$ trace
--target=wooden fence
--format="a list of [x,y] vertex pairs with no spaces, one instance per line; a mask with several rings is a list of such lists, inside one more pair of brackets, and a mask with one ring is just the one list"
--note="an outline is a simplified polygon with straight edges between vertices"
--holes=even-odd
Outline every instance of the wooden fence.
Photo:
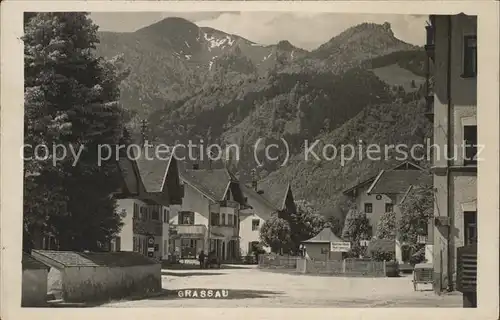
[[382,262],[362,259],[347,259],[340,261],[336,260],[320,261],[302,259],[297,262],[297,272],[305,274],[337,275],[350,276],[382,277],[390,275],[389,271],[393,266],[386,262]]
[[283,256],[271,254],[260,254],[259,257],[259,268],[274,268],[293,269],[297,269],[297,260],[301,258],[294,256]]
[[259,268],[271,268],[275,269],[279,268],[284,269],[295,270],[299,273],[308,274],[335,275],[356,276],[383,277],[387,275],[387,270],[392,267],[388,263],[364,259],[359,259],[331,260],[326,261],[322,260],[310,260],[295,256],[282,256],[270,254],[264,254],[259,256]]

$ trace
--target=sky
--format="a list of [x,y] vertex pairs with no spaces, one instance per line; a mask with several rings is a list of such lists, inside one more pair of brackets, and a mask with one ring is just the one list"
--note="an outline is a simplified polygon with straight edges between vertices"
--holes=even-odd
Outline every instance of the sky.
[[154,23],[168,17],[178,16],[191,21],[201,27],[211,27],[229,33],[238,35],[260,44],[274,44],[282,40],[288,40],[294,45],[305,49],[311,50],[326,42],[346,29],[363,22],[369,22],[380,23],[389,22],[396,37],[406,42],[417,45],[423,45],[425,41],[425,27],[427,16],[406,15],[357,14],[294,12],[203,12],[173,13],[152,12],[118,13],[95,12],[90,15],[101,31],[131,32]]

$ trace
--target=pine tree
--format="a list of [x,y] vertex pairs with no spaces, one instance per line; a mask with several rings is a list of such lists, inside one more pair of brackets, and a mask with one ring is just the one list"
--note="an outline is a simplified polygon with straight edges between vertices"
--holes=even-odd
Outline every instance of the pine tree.
[[65,145],[70,155],[69,147],[82,151],[78,161],[68,155],[54,166],[50,157],[47,161],[25,160],[25,173],[26,177],[24,204],[26,238],[31,240],[35,248],[40,246],[40,233],[51,231],[58,239],[62,249],[75,250],[96,250],[120,230],[120,219],[115,210],[115,202],[111,195],[119,189],[120,179],[114,156],[98,166],[98,145],[108,145],[113,148],[122,140],[124,112],[119,103],[119,82],[128,74],[120,57],[107,61],[95,55],[94,49],[98,42],[97,27],[89,18],[87,13],[69,13],[38,13],[25,18],[25,35],[23,39],[25,47],[25,143],[32,145],[47,144],[50,148],[53,143]]

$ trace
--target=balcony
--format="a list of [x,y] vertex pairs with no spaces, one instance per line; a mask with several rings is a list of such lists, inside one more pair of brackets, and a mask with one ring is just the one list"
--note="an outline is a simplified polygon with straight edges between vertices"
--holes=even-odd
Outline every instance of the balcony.
[[426,96],[425,115],[427,119],[432,122],[434,118],[434,95],[430,95],[430,94]]
[[225,237],[235,237],[239,235],[238,230],[238,226],[230,225],[221,225],[217,226],[211,226],[211,233],[223,235]]
[[160,236],[162,235],[162,231],[163,223],[160,221],[149,220],[145,221],[140,219],[134,218],[133,221],[133,233],[136,234],[149,235]]
[[192,237],[205,237],[207,233],[207,226],[205,225],[170,225],[169,229],[170,233],[171,236],[176,237],[187,237],[185,238]]
[[229,200],[228,200],[221,201],[220,206],[220,207],[224,207],[236,209],[239,208],[239,203],[235,201]]
[[427,25],[426,28],[426,43],[424,47],[428,57],[434,60],[435,44],[435,30],[433,26],[431,25]]

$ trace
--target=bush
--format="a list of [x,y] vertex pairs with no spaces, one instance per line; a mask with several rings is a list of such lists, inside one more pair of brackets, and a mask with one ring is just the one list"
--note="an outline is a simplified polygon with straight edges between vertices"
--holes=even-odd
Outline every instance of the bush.
[[425,261],[425,247],[419,250],[411,256],[409,261],[411,265],[415,265],[421,263]]
[[379,248],[370,252],[370,256],[373,260],[378,261],[390,261],[394,260],[394,252],[385,250]]

